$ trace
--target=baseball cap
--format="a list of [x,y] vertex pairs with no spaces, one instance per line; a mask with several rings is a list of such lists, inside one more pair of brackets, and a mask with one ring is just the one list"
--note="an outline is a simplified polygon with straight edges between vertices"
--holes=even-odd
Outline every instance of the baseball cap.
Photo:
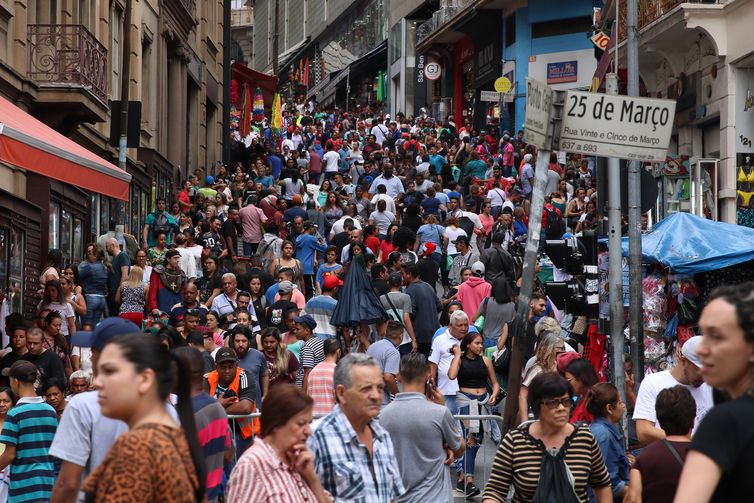
[[556,359],[558,372],[564,374],[567,366],[573,361],[577,359],[581,358],[581,356],[578,352],[572,351],[568,351],[557,355]]
[[697,353],[697,349],[699,344],[702,340],[702,336],[693,336],[686,341],[683,346],[681,352],[683,357],[690,361],[696,366],[700,368],[702,367],[702,363]]
[[236,362],[238,361],[237,355],[233,349],[226,347],[221,347],[215,355],[215,360],[216,364],[220,364],[220,363],[229,361]]
[[338,287],[343,286],[343,282],[336,276],[331,274],[325,277],[323,282],[325,290],[331,290]]
[[313,331],[317,326],[317,322],[310,314],[305,314],[298,317],[295,317],[294,320],[297,323],[303,324],[307,326]]
[[485,267],[483,263],[480,261],[478,261],[473,263],[471,267],[472,273],[479,276],[484,275],[485,271]]
[[287,280],[285,281],[280,282],[279,287],[279,293],[282,294],[287,294],[292,292],[294,288],[294,286],[292,282]]
[[215,181],[213,176],[207,176],[205,179],[205,180],[206,185],[210,185],[208,186],[214,185]]
[[436,249],[436,245],[432,242],[426,242],[421,246],[419,250],[418,255],[423,256],[430,255],[434,253]]
[[469,246],[470,242],[467,236],[465,235],[460,235],[453,241],[452,242],[453,244],[457,244],[460,242],[462,242]]
[[132,322],[118,317],[110,317],[100,322],[93,331],[78,331],[71,337],[71,342],[72,346],[89,347],[96,350],[101,351],[108,342],[115,336],[130,334],[141,334],[142,332],[138,326]]
[[2,375],[8,377],[13,377],[24,383],[33,383],[36,381],[38,374],[38,369],[34,364],[26,360],[18,360],[9,367],[2,370]]

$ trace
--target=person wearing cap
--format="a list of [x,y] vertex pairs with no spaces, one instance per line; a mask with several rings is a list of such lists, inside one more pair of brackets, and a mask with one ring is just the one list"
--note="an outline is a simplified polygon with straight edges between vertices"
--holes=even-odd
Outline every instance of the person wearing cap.
[[273,286],[277,286],[277,294],[273,297],[280,297],[269,306],[267,313],[267,327],[273,326],[282,332],[288,331],[285,321],[287,313],[292,310],[298,309],[297,304],[291,301],[294,285],[290,280],[286,279]]
[[299,360],[300,364],[296,376],[296,384],[300,389],[307,390],[307,385],[308,375],[315,366],[324,360],[323,340],[314,336],[314,331],[318,325],[316,321],[310,314],[303,314],[294,318],[295,326],[295,334],[297,338],[303,342],[299,354]]
[[419,276],[421,280],[430,285],[436,285],[440,277],[440,272],[438,262],[433,258],[433,254],[437,251],[436,245],[430,241],[421,245],[417,254],[419,258],[416,262],[417,266],[419,269]]
[[477,308],[481,305],[485,298],[489,297],[491,292],[491,285],[484,280],[485,270],[484,264],[480,261],[475,261],[471,266],[472,276],[458,286],[456,297],[463,305],[463,310],[467,312],[476,312]]
[[338,338],[338,329],[330,323],[331,318],[334,312],[338,302],[334,297],[338,289],[343,286],[343,282],[334,274],[327,274],[322,281],[322,293],[308,300],[304,309],[304,313],[312,316],[316,322],[316,326],[314,335],[323,340]]
[[158,314],[161,312],[169,313],[174,305],[182,302],[183,296],[183,288],[188,279],[180,267],[181,253],[175,249],[167,250],[165,261],[165,265],[154,266],[150,280],[147,310],[152,314]]
[[697,411],[694,429],[698,428],[703,417],[714,405],[711,386],[704,382],[701,370],[702,364],[697,349],[702,340],[702,336],[694,336],[685,341],[681,348],[677,346],[675,353],[676,364],[672,369],[646,375],[640,385],[635,404],[633,418],[636,423],[636,432],[640,446],[645,446],[656,440],[661,440],[665,438],[665,432],[658,426],[655,409],[655,402],[658,394],[661,390],[678,385],[682,385],[689,389],[696,403]]
[[[103,417],[99,403],[97,391],[86,391],[70,397],[49,452],[50,455],[61,460],[61,466],[52,494],[52,500],[58,502],[83,501],[83,493],[79,494],[79,488],[82,480],[102,463],[111,448],[120,435],[128,431],[128,425],[122,421]],[[91,348],[92,365],[95,370],[103,348],[113,337],[130,334],[141,334],[140,328],[130,321],[115,316],[104,320],[92,331],[79,330],[71,341],[72,346]],[[174,407],[166,404],[166,408],[173,417],[177,417]]]
[[465,234],[461,234],[453,242],[457,253],[454,257],[452,263],[448,276],[451,285],[456,286],[461,284],[460,272],[463,267],[470,267],[475,263],[480,261],[480,257],[478,253],[474,252],[471,247],[469,238]]
[[10,378],[10,388],[18,398],[15,406],[7,413],[0,436],[0,442],[6,446],[0,457],[0,471],[10,466],[11,476],[8,491],[8,501],[49,501],[52,493],[53,481],[55,476],[53,462],[49,454],[49,450],[58,426],[56,410],[45,402],[44,398],[37,395],[35,384],[39,375],[36,366],[28,361],[20,360],[9,367],[2,370],[2,375]]
[[317,230],[316,226],[307,221],[304,225],[304,233],[296,237],[296,259],[301,262],[306,298],[311,298],[314,292],[314,264],[317,252],[321,254],[325,253],[327,247],[322,238],[314,237]]
[[[205,385],[209,395],[215,397],[228,415],[237,415],[246,416],[256,411],[255,397],[257,396],[257,385],[244,369],[239,366],[237,355],[233,349],[226,347],[221,347],[215,355],[216,369],[206,375]],[[228,420],[235,434],[236,440],[236,452],[239,457],[250,444],[254,434],[259,434],[259,424],[258,419],[252,419],[247,416]],[[234,426],[232,421],[237,422]]]

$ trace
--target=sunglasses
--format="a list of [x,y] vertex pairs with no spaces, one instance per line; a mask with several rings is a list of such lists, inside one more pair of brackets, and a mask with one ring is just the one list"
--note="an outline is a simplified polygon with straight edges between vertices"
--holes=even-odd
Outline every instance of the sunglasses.
[[553,410],[558,408],[561,404],[564,408],[569,409],[571,405],[571,397],[565,397],[563,398],[556,398],[543,400],[542,402],[548,409]]

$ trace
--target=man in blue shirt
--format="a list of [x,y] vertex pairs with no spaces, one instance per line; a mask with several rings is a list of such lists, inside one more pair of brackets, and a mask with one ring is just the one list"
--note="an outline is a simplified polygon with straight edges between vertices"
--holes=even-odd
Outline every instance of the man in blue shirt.
[[276,151],[270,153],[267,162],[271,169],[271,174],[274,180],[278,180],[282,171],[283,166],[283,162],[280,157],[280,153],[279,149],[274,150]]
[[327,248],[324,242],[318,239],[313,235],[317,227],[310,222],[304,222],[304,233],[300,235],[296,238],[296,257],[302,264],[305,287],[305,294],[307,299],[312,298],[314,291],[314,260],[317,252],[324,253]]
[[442,155],[438,154],[437,147],[434,146],[430,148],[429,163],[434,169],[435,173],[438,174],[440,173],[443,166],[448,164],[447,160]]

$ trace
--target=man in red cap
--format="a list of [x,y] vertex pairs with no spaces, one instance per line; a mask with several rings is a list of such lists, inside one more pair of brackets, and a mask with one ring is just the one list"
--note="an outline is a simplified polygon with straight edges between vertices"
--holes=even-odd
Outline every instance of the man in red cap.
[[432,255],[436,250],[436,244],[428,241],[421,246],[418,253],[420,258],[417,262],[417,266],[419,270],[419,278],[426,283],[434,287],[436,286],[439,278],[439,267],[437,262],[432,259]]
[[316,322],[316,326],[313,331],[314,335],[323,341],[332,338],[337,338],[338,333],[336,327],[330,324],[330,320],[338,302],[334,297],[336,290],[344,284],[335,274],[325,276],[323,283],[322,294],[313,297],[305,304],[304,313],[312,316]]

